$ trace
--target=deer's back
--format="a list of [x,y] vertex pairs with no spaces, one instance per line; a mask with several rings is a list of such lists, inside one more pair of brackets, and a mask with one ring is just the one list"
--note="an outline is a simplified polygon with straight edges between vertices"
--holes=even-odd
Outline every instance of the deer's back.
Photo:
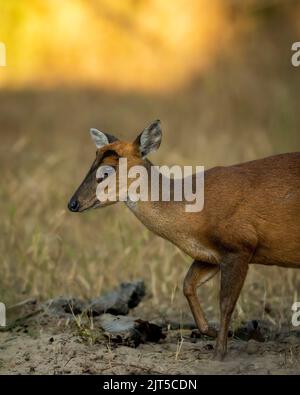
[[240,244],[248,248],[252,248],[254,252],[253,259],[254,263],[273,264],[288,266],[300,266],[300,153],[289,153],[228,167],[216,168],[207,171],[205,179],[205,205],[203,213],[212,239],[226,247],[233,248]]

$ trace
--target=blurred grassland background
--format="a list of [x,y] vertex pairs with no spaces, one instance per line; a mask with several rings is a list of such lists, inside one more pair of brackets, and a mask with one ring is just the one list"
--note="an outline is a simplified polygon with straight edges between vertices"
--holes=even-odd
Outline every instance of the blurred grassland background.
[[[8,0],[0,0],[0,40],[7,45],[7,67],[0,69],[0,160],[1,172],[0,195],[0,300],[8,304],[33,296],[43,299],[60,295],[70,295],[88,298],[116,286],[119,282],[137,278],[145,278],[150,297],[145,304],[161,314],[187,314],[189,310],[181,291],[183,278],[192,260],[169,243],[153,235],[121,204],[76,215],[69,213],[66,208],[68,200],[81,181],[94,157],[95,149],[87,133],[91,126],[131,141],[151,121],[160,117],[164,133],[161,148],[151,159],[157,164],[204,165],[208,167],[255,159],[277,153],[300,150],[300,69],[291,65],[291,43],[300,40],[300,1],[288,0],[218,0],[95,0],[87,2],[82,0]],[[236,319],[265,317],[277,324],[290,321],[291,304],[300,297],[300,271],[275,268],[252,267],[236,310]],[[218,277],[201,288],[199,292],[210,318],[217,317]]]

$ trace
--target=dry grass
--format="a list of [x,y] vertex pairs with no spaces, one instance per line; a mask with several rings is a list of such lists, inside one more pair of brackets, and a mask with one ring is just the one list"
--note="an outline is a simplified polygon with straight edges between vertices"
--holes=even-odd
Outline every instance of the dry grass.
[[[33,295],[42,299],[61,294],[88,297],[98,294],[122,281],[137,278],[144,278],[153,298],[147,302],[161,314],[189,312],[181,291],[182,280],[191,260],[173,246],[149,233],[126,208],[119,204],[100,211],[92,211],[77,216],[66,211],[67,202],[87,170],[94,156],[94,149],[88,135],[89,127],[95,127],[131,139],[150,121],[159,117],[163,121],[164,137],[161,149],[153,159],[158,164],[203,164],[207,167],[252,159],[280,152],[300,150],[299,128],[300,118],[298,107],[300,71],[292,68],[284,56],[289,56],[290,32],[277,34],[273,28],[273,37],[263,30],[249,40],[246,33],[237,49],[222,56],[207,74],[196,79],[193,86],[169,96],[125,94],[88,90],[34,91],[0,91],[1,174],[0,285],[0,300],[9,304]],[[252,267],[236,311],[236,319],[266,317],[279,325],[290,321],[290,308],[293,301],[299,299],[300,272],[275,268]],[[218,278],[199,290],[210,318],[215,319],[218,313],[217,306]],[[277,44],[276,48],[271,44],[275,39]]]

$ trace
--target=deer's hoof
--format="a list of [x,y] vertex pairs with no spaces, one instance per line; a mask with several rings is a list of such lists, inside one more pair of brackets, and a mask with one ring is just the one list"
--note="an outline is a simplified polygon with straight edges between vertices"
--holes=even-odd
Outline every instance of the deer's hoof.
[[213,337],[211,338],[216,338],[218,334],[217,330],[215,328],[211,327],[208,328],[208,329],[202,332],[202,334],[204,334],[206,336]]

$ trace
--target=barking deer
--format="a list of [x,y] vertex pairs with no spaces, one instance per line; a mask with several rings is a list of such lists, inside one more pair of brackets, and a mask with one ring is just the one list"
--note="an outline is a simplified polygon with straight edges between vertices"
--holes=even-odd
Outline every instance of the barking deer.
[[[129,198],[125,203],[140,221],[153,232],[173,243],[194,260],[185,278],[183,289],[199,331],[203,334],[217,338],[215,353],[220,360],[226,355],[227,341],[230,320],[248,271],[249,264],[277,265],[288,268],[300,268],[300,152],[283,154],[249,162],[226,167],[215,167],[204,172],[204,206],[201,212],[185,212],[185,201],[142,201],[132,202]],[[128,171],[134,165],[144,166],[150,179],[152,163],[146,158],[149,153],[158,149],[160,145],[162,134],[159,120],[144,129],[133,143],[120,141],[113,136],[91,128],[91,135],[97,147],[96,156],[91,168],[81,184],[71,199],[68,206],[72,212],[82,212],[90,208],[104,207],[113,201],[100,202],[96,195],[97,187],[106,177],[97,177],[97,170],[102,166],[110,166],[115,169],[116,181],[118,177],[119,158],[127,158]],[[196,292],[197,288],[209,280],[220,271],[220,328],[218,332],[208,324]],[[133,181],[128,178],[128,184]],[[174,181],[170,179],[171,187]]]

